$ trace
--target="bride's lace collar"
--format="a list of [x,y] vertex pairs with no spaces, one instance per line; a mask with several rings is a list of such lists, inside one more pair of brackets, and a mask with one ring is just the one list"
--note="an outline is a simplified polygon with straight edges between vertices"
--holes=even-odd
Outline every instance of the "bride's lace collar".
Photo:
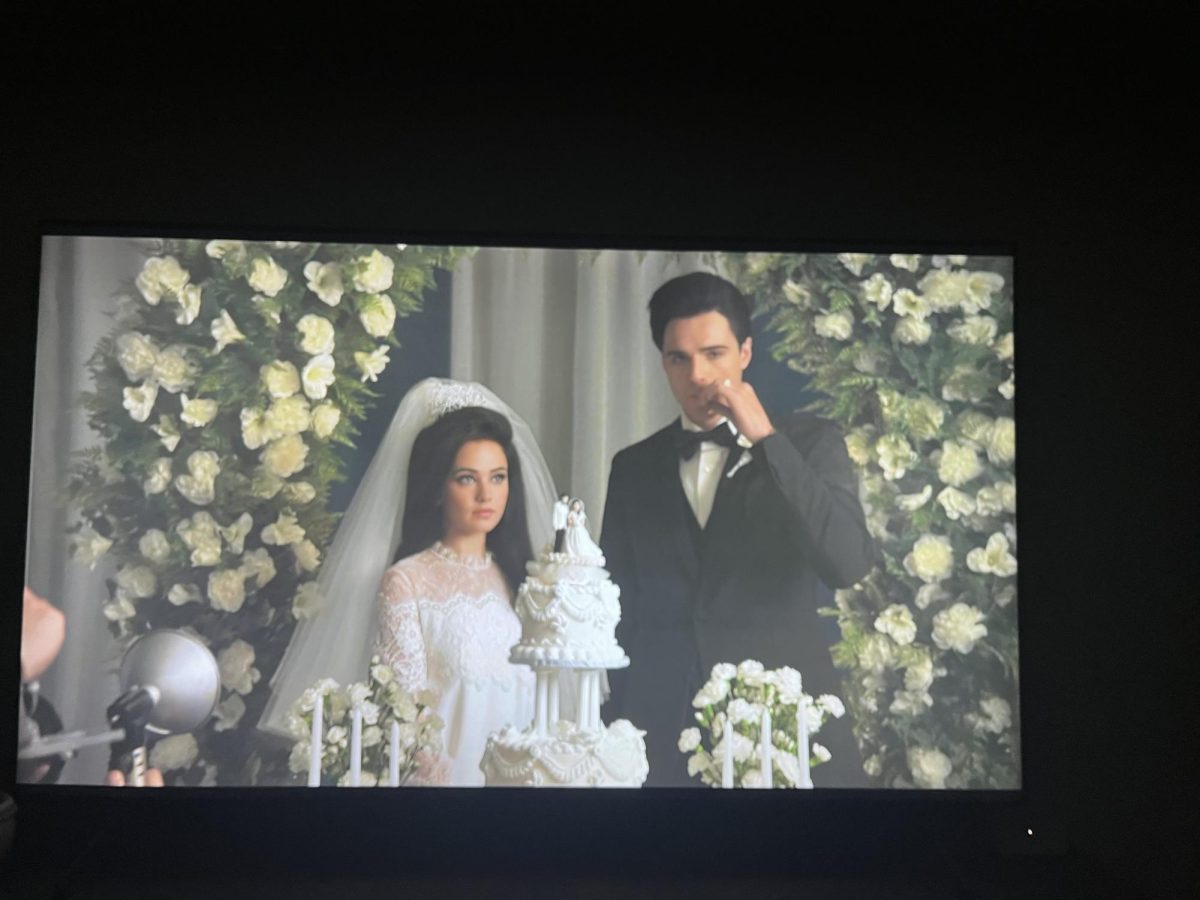
[[473,570],[479,570],[486,569],[492,561],[492,554],[489,550],[482,556],[465,556],[457,553],[445,545],[439,540],[429,547],[430,551],[444,561]]

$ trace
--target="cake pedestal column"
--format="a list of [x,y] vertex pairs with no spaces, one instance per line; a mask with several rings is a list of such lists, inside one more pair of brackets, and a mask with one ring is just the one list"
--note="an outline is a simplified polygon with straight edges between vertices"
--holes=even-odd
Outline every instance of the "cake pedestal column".
[[548,704],[548,691],[547,678],[549,673],[545,669],[539,668],[536,671],[536,701],[535,728],[538,734],[546,734],[547,730]]
[[556,669],[549,673],[548,696],[548,721],[551,723],[557,723],[560,718],[560,682],[561,670]]

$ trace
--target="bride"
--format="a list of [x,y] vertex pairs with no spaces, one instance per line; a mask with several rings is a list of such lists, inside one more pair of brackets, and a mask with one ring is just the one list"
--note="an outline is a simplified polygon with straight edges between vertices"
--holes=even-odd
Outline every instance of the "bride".
[[557,493],[528,426],[494,394],[479,385],[427,378],[406,394],[341,524],[317,582],[325,603],[318,615],[299,624],[277,672],[260,727],[285,735],[288,710],[297,697],[317,680],[329,676],[344,684],[364,678],[372,652],[378,652],[407,690],[431,689],[437,697],[436,711],[445,723],[443,757],[422,767],[413,784],[483,785],[479,764],[489,732],[528,722],[533,713],[533,675],[529,669],[508,663],[509,648],[517,642],[521,628],[510,603],[532,555],[531,540],[542,541],[550,534],[549,514]]

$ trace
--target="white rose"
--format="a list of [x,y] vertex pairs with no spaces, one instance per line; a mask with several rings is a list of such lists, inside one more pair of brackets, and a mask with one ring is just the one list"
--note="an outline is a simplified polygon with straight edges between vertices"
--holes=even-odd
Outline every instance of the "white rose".
[[148,419],[158,395],[158,385],[153,381],[148,381],[137,387],[127,387],[123,389],[123,405],[134,421],[141,423]]
[[875,447],[875,451],[885,478],[892,481],[897,480],[905,475],[909,467],[915,464],[919,460],[917,455],[907,440],[902,435],[890,434],[879,439]]
[[159,419],[159,423],[150,428],[158,436],[165,449],[169,452],[174,452],[181,438],[181,434],[178,427],[175,423],[173,416],[162,414]]
[[250,450],[258,449],[274,437],[267,426],[265,411],[259,408],[242,408],[240,415],[242,438],[245,445]]
[[906,288],[902,288],[894,293],[893,300],[893,308],[897,315],[924,321],[928,317],[931,311],[930,304],[925,298]]
[[869,464],[871,457],[871,436],[869,431],[862,427],[851,429],[844,438],[849,457],[857,466],[864,467]]
[[272,398],[279,399],[290,396],[298,392],[301,386],[299,372],[294,364],[286,361],[276,360],[260,368],[260,374],[261,382]]
[[191,324],[195,320],[199,313],[202,301],[202,290],[199,285],[188,284],[181,290],[177,296],[179,307],[175,315],[175,320],[177,324],[186,326]]
[[958,417],[956,424],[959,435],[976,446],[981,446],[987,441],[992,424],[992,419],[984,414],[974,411],[967,411]]
[[953,550],[950,540],[945,536],[925,534],[915,542],[911,552],[906,556],[903,562],[905,570],[928,584],[937,582],[949,577],[953,570],[954,564]]
[[938,494],[937,501],[943,508],[947,517],[955,522],[962,516],[973,515],[976,511],[976,502],[970,495],[952,487],[946,487]]
[[208,242],[205,247],[205,252],[210,258],[226,260],[232,263],[245,261],[247,251],[245,243],[239,240],[214,240]]
[[948,599],[951,595],[936,582],[923,585],[917,592],[914,599],[914,603],[918,609],[924,610],[933,603]]
[[303,469],[306,464],[308,448],[299,435],[290,435],[271,442],[260,455],[263,464],[270,473],[280,478],[287,478]]
[[889,635],[897,644],[902,646],[910,644],[916,639],[916,625],[910,609],[902,604],[891,604],[875,619],[874,626],[878,632]]
[[907,757],[908,766],[916,786],[928,789],[944,789],[946,779],[952,771],[952,765],[948,756],[933,748],[916,747],[908,750]]
[[390,349],[386,346],[381,346],[369,354],[361,351],[354,353],[354,359],[362,374],[361,382],[369,381],[375,382],[389,362],[388,353]]
[[148,495],[153,495],[161,493],[167,489],[171,480],[171,459],[167,457],[160,457],[149,467],[147,479],[143,481],[144,492]]
[[999,359],[1004,361],[1011,360],[1014,355],[1014,341],[1013,332],[1008,332],[999,339],[995,344],[994,351]]
[[308,313],[297,322],[297,329],[303,335],[299,345],[301,350],[310,356],[321,354],[331,354],[335,346],[335,332],[332,324],[326,317]]
[[368,294],[377,294],[389,289],[393,283],[394,263],[392,259],[376,249],[368,257],[361,257],[354,261],[353,282],[354,286],[357,291]]
[[932,486],[928,484],[918,493],[897,495],[895,499],[895,504],[898,509],[907,512],[911,512],[921,508],[927,503],[932,495]]
[[970,273],[965,279],[965,295],[961,303],[962,310],[969,315],[977,313],[980,309],[989,307],[993,294],[998,292],[1003,288],[1005,281],[1001,275],[991,272],[979,271]]
[[997,387],[997,391],[1006,399],[1011,400],[1015,395],[1015,374],[1010,374],[1009,378],[1005,381],[1000,383]]
[[973,650],[976,642],[987,635],[988,630],[982,623],[983,613],[975,607],[959,602],[935,615],[933,622],[933,641],[940,649],[947,650],[952,649],[961,654],[968,654]]
[[971,345],[990,345],[995,338],[997,330],[997,323],[993,317],[976,315],[966,317],[953,323],[946,329],[951,338],[960,343]]
[[281,291],[288,281],[288,272],[268,256],[254,259],[247,279],[251,288],[260,293],[272,298]]
[[276,522],[265,527],[261,533],[261,539],[265,544],[277,546],[285,546],[297,543],[305,539],[305,530],[297,524],[296,518],[285,513],[280,513]]
[[1015,421],[1008,417],[998,417],[994,421],[989,431],[987,439],[987,454],[989,461],[998,466],[1002,466],[1012,463],[1015,458]]
[[167,595],[168,600],[175,606],[181,606],[191,602],[196,602],[202,599],[201,593],[197,587],[191,584],[184,584],[180,583],[172,586]]
[[864,253],[839,253],[837,256],[838,261],[857,277],[861,276],[863,267],[871,261],[873,255]]
[[238,569],[214,570],[209,576],[207,592],[212,607],[221,611],[233,613],[241,609],[245,600],[244,582],[242,573]]
[[216,416],[219,410],[217,402],[211,399],[190,399],[186,393],[180,393],[181,409],[181,420],[186,424],[193,427],[202,427],[208,425]]
[[233,343],[242,341],[246,339],[227,310],[222,310],[220,316],[212,320],[210,327],[211,336],[216,342],[213,353],[218,354],[227,346]]
[[891,302],[894,289],[890,281],[879,272],[860,284],[860,289],[866,302],[875,305],[881,312],[887,309]]
[[311,540],[305,539],[292,545],[292,550],[300,570],[308,572],[314,572],[320,565],[320,552]]
[[789,278],[784,283],[782,288],[786,301],[803,309],[809,309],[812,305],[812,297],[811,293],[807,287]]
[[1009,540],[1004,534],[996,533],[989,538],[986,548],[975,548],[967,554],[967,566],[971,571],[983,574],[993,574],[1000,577],[1009,577],[1017,572],[1017,560],[1009,551]]
[[928,342],[932,334],[932,326],[926,321],[914,318],[905,317],[898,321],[893,331],[893,336],[896,341],[901,344],[920,346]]
[[816,316],[814,320],[814,330],[820,336],[845,342],[853,335],[854,318],[848,310],[842,310],[837,312]]
[[312,501],[316,495],[316,490],[309,482],[295,482],[286,484],[283,489],[285,497],[291,502],[300,505],[304,505]]
[[136,332],[126,332],[116,340],[116,359],[131,382],[140,381],[152,374],[157,357],[158,350],[153,342],[143,334]]
[[242,562],[239,568],[245,578],[255,577],[256,585],[260,588],[264,586],[276,576],[276,568],[269,552],[264,547],[251,552],[247,552],[243,555]]
[[154,595],[157,587],[157,581],[154,571],[144,566],[124,566],[118,572],[116,578],[117,585],[126,591],[133,599],[143,599]]
[[303,272],[306,279],[308,288],[317,295],[320,301],[331,307],[338,306],[344,293],[344,286],[341,267],[335,263],[322,263],[315,261],[311,261],[305,265]]
[[230,730],[236,727],[246,711],[246,706],[240,695],[234,693],[219,704],[214,711],[215,722],[214,730],[218,732]]
[[911,272],[915,272],[919,269],[920,265],[921,256],[917,254],[891,254],[888,259],[894,267],[906,270]]
[[944,483],[959,488],[983,473],[983,466],[974,448],[954,441],[947,441],[943,443],[940,460],[938,464],[938,477]]
[[308,401],[303,395],[294,395],[277,400],[271,404],[265,416],[265,425],[269,433],[275,437],[299,434],[308,429],[311,423],[311,415]]
[[160,564],[168,558],[170,551],[170,546],[165,533],[158,529],[150,529],[143,535],[138,544],[140,553],[146,558],[152,562]]
[[220,533],[234,554],[241,554],[243,550],[245,537],[248,536],[253,526],[253,517],[248,513],[243,513],[236,521],[229,526],[220,528]]
[[879,674],[895,665],[895,646],[888,636],[881,634],[871,634],[864,639],[858,650],[858,660],[860,667],[872,673]]
[[311,618],[319,613],[323,607],[323,599],[316,582],[306,582],[299,587],[293,599],[292,610],[294,617],[298,620],[303,620]]
[[370,294],[360,298],[357,302],[357,307],[360,321],[365,331],[374,338],[382,338],[390,334],[395,320],[395,308],[390,298],[384,294]]
[[165,737],[157,741],[150,750],[149,759],[150,766],[164,772],[174,770],[189,768],[199,756],[199,749],[196,740],[192,734],[186,733]]
[[328,354],[322,354],[311,358],[302,371],[301,377],[304,393],[310,398],[316,400],[324,399],[330,386],[334,383],[336,377],[334,373],[335,365],[334,358]]
[[328,438],[333,432],[340,420],[341,414],[340,409],[332,403],[326,402],[315,407],[312,412],[312,429],[316,436],[323,439]]
[[689,753],[699,747],[701,738],[699,729],[694,727],[683,730],[680,735],[678,742],[678,749],[684,753]]
[[154,368],[154,377],[163,389],[171,393],[177,393],[188,388],[191,384],[195,375],[195,368],[188,360],[186,354],[186,348],[176,345],[165,349],[158,354]]
[[258,670],[254,668],[255,654],[253,646],[241,639],[237,639],[218,654],[217,659],[222,685],[227,689],[242,694],[249,694],[261,676]]

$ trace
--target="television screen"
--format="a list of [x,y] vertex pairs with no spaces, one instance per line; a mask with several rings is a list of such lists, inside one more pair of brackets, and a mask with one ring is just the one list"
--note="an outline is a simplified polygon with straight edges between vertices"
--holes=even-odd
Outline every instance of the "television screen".
[[18,781],[75,785],[460,787],[479,786],[1015,790],[1021,787],[1014,394],[1013,261],[1011,255],[883,251],[518,247],[52,234],[43,238],[23,626]]

